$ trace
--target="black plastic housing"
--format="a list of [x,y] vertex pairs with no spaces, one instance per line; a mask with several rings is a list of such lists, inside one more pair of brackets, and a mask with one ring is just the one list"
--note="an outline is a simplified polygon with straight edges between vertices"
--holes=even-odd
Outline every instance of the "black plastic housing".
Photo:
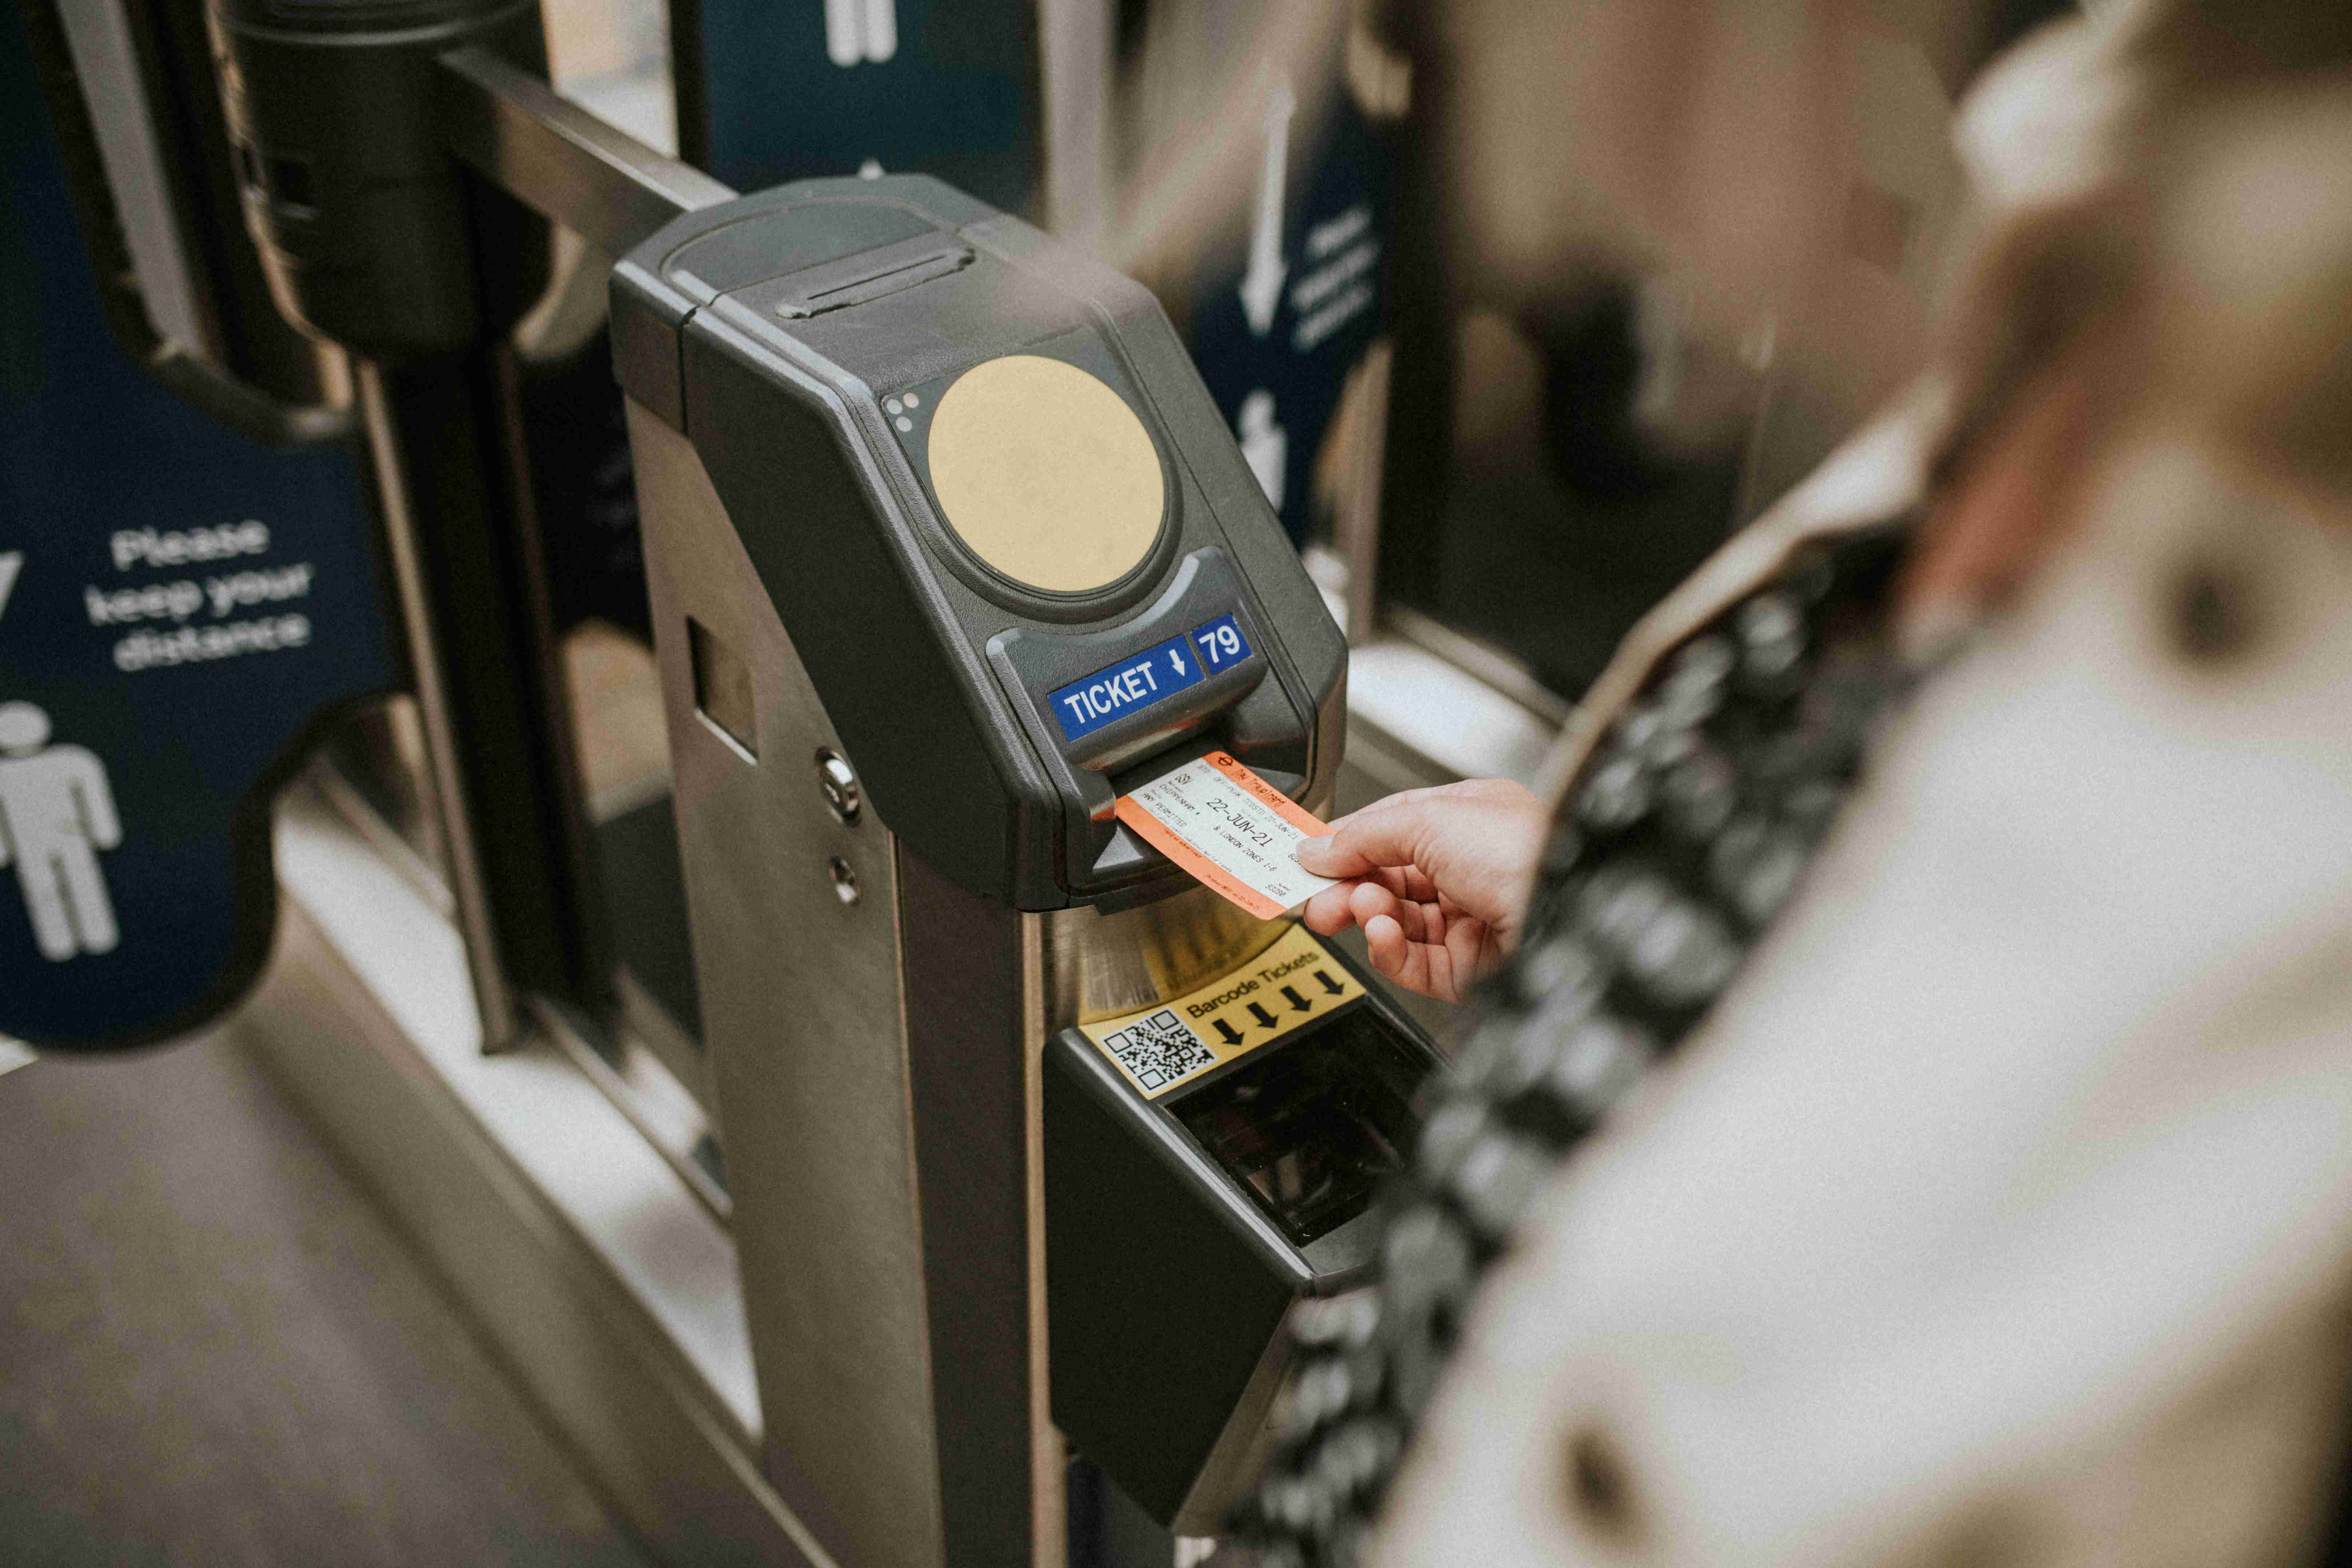
[[445,149],[437,116],[440,54],[478,43],[542,76],[547,52],[538,0],[209,0],[208,17],[247,218],[279,310],[306,331],[373,359],[394,360],[460,352],[509,328],[547,286],[551,245],[547,224],[505,194],[467,174]]
[[[1223,747],[1299,799],[1326,795],[1341,752],[1346,647],[1159,304],[1139,286],[932,179],[895,176],[799,183],[680,217],[618,264],[612,284],[614,362],[628,396],[689,437],[879,816],[922,857],[968,890],[1028,910],[1138,898],[1181,885],[1181,877],[1112,817],[1121,772]],[[1045,594],[999,576],[965,550],[940,519],[929,489],[923,442],[938,390],[975,364],[1012,353],[1054,356],[1087,371],[1128,401],[1158,448],[1169,489],[1161,534],[1135,571],[1096,594]],[[1229,608],[1254,629],[1253,658],[1225,679],[1074,742],[1054,727],[1041,693]],[[883,400],[913,392],[918,405],[893,418]]]
[[317,350],[278,310],[258,254],[248,238],[204,5],[173,0],[125,0],[119,8],[138,68],[137,89],[157,139],[174,153],[159,170],[164,188],[145,194],[180,237],[194,321],[158,323],[127,238],[131,216],[124,205],[142,197],[110,183],[93,95],[109,89],[82,78],[70,51],[58,0],[39,0],[24,7],[28,41],[59,145],[60,160],[112,333],[127,357],[212,417],[266,445],[283,447],[343,439],[350,421],[332,403]]
[[[1365,996],[1293,1036],[1236,1059],[1156,1101],[1143,1098],[1079,1030],[1064,1030],[1046,1044],[1044,1096],[1048,1321],[1054,1420],[1077,1447],[1155,1519],[1185,1533],[1215,1534],[1236,1489],[1255,1474],[1271,1442],[1270,1406],[1288,1359],[1281,1321],[1298,1299],[1335,1294],[1366,1281],[1378,1239],[1373,1194],[1392,1167],[1360,1157],[1355,1142],[1328,1119],[1361,1100],[1385,1104],[1399,1153],[1418,1141],[1417,1089],[1443,1060],[1423,1034],[1369,981]],[[1311,1168],[1318,1159],[1345,1163],[1342,1203],[1293,1212],[1253,1187],[1235,1147]],[[1321,1127],[1286,1121],[1276,1100],[1324,1114]],[[1241,1137],[1207,1135],[1212,1121]]]

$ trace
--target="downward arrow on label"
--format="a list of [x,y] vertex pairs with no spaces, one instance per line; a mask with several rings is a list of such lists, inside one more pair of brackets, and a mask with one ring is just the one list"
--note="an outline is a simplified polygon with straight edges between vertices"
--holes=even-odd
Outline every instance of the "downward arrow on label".
[[1277,1027],[1278,1020],[1259,1003],[1253,1002],[1248,1005],[1248,1010],[1260,1026],[1268,1028]]
[[1264,337],[1271,328],[1287,268],[1282,258],[1282,217],[1285,202],[1288,128],[1297,105],[1286,77],[1278,78],[1264,120],[1265,141],[1248,267],[1238,290],[1253,333]]
[[4,614],[22,565],[23,555],[21,552],[0,552],[0,614]]
[[1328,972],[1318,968],[1312,973],[1328,994],[1337,995],[1343,994],[1345,987],[1333,980]]
[[1225,1043],[1231,1046],[1237,1046],[1244,1042],[1245,1037],[1224,1019],[1215,1019],[1215,1027]]
[[1313,1004],[1306,998],[1293,986],[1283,986],[1281,993],[1295,1011],[1303,1012],[1312,1011]]

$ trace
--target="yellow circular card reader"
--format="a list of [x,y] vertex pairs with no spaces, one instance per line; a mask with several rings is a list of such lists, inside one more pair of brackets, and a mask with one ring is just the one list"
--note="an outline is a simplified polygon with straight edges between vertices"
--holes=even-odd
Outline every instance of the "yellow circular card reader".
[[943,394],[929,430],[928,455],[934,491],[948,525],[975,557],[1019,584],[1052,593],[1083,594],[1108,587],[1142,563],[1160,532],[1165,507],[1162,470],[1149,432],[1125,399],[1096,376],[1062,360],[1017,353],[990,360],[963,374]]

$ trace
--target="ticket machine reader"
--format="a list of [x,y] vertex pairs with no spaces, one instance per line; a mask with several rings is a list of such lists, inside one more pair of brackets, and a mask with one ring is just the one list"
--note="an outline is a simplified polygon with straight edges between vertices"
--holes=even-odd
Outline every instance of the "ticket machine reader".
[[931,179],[899,176],[799,184],[682,216],[625,258],[613,277],[613,332],[637,468],[688,900],[773,1480],[839,1561],[913,1565],[1046,1562],[1061,1552],[1064,1433],[1166,1524],[1210,1534],[1265,1423],[1283,1310],[1360,1273],[1371,1180],[1411,1141],[1413,1089],[1435,1059],[1425,1041],[1301,927],[1254,920],[1192,882],[1115,820],[1118,794],[1218,748],[1310,805],[1327,802],[1341,749],[1345,647],[1157,303],[1139,287]]

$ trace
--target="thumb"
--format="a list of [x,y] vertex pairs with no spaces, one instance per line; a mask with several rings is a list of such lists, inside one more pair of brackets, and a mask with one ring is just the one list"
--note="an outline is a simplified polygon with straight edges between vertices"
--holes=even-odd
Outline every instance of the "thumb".
[[1352,862],[1339,849],[1336,831],[1300,839],[1295,849],[1295,858],[1303,868],[1318,876],[1339,878],[1352,874],[1340,868]]
[[1413,865],[1426,836],[1424,814],[1418,803],[1373,806],[1338,822],[1329,835],[1302,840],[1296,850],[1299,865],[1317,875],[1339,879],[1359,878],[1379,868]]

